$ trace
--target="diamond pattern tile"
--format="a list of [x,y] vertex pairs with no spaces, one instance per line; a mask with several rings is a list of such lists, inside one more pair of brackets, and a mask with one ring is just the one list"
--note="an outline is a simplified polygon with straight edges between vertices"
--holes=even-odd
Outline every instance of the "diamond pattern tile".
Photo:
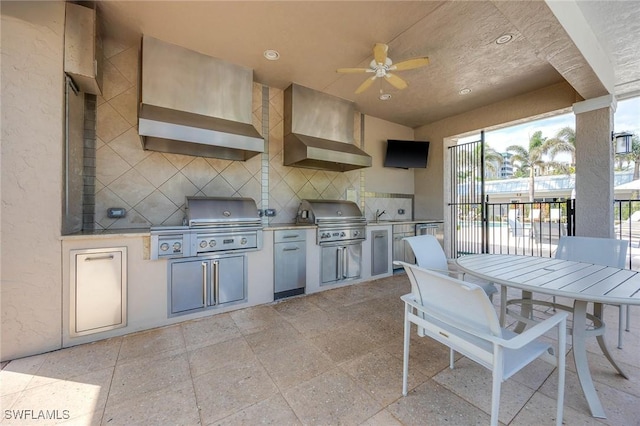
[[141,145],[140,138],[135,127],[131,127],[130,129],[110,142],[109,146],[123,159],[130,165],[134,166],[147,157],[153,152],[142,150]]
[[240,188],[238,192],[242,197],[246,197],[251,198],[256,202],[258,208],[263,208],[261,204],[261,190],[262,188],[260,183],[256,178],[251,178],[247,183]]
[[208,184],[201,191],[207,196],[211,196],[226,197],[233,196],[236,192],[234,188],[220,175],[218,175]]
[[96,153],[96,179],[104,185],[108,185],[123,174],[130,169],[130,165],[119,156],[112,148],[107,145],[103,145]]
[[314,178],[312,182],[311,182],[314,187],[318,192],[323,193],[331,183],[330,179],[324,171],[318,171],[314,176]]
[[233,161],[221,174],[224,178],[231,186],[236,192],[253,176],[247,169],[242,162]]
[[262,155],[256,155],[250,159],[241,163],[247,170],[252,176],[254,176],[259,173],[261,172],[262,164]]
[[137,87],[135,86],[128,89],[122,93],[112,98],[109,103],[131,126],[136,126],[138,121],[137,112],[138,102]]
[[182,169],[182,172],[196,187],[201,188],[205,187],[217,174],[214,168],[203,158],[197,157]]
[[320,198],[327,199],[344,199],[344,195],[345,193],[344,191],[340,191],[333,186],[334,185],[329,185],[321,194]]
[[286,174],[284,179],[289,187],[295,192],[297,193],[302,190],[302,189],[308,182],[307,178],[304,175],[301,169],[295,168],[290,168],[289,172]]
[[231,164],[232,164],[232,161],[228,160],[213,158],[205,158],[205,159],[209,164],[217,173],[221,173],[223,171]]
[[103,142],[108,143],[118,136],[122,134],[132,126],[107,102],[105,102],[97,107],[97,111],[96,134]]
[[109,189],[119,196],[121,198],[129,205],[134,206],[144,199],[155,190],[155,187],[135,169],[131,169],[121,176],[109,185]]
[[129,82],[124,76],[109,60],[105,60],[103,64],[103,77],[102,96],[107,102],[116,96],[119,95],[131,87],[134,83]]
[[136,210],[144,214],[144,217],[151,223],[161,223],[174,214],[178,207],[170,200],[158,190],[156,190],[137,205],[135,207]]
[[129,83],[135,85],[138,81],[139,50],[138,46],[136,45],[116,54],[109,59],[109,61],[122,75]]
[[104,188],[96,194],[96,205],[94,221],[104,228],[109,228],[117,219],[107,218],[107,209],[110,207],[123,207],[130,211],[131,207],[120,198],[112,191],[108,188]]
[[149,156],[137,165],[137,170],[156,187],[158,187],[168,180],[172,176],[178,172],[177,168],[170,163],[160,152],[154,152]]
[[196,157],[185,155],[179,154],[165,153],[161,154],[173,165],[179,170],[181,170],[192,162],[195,158],[199,158],[201,157]]
[[301,190],[297,192],[297,195],[302,199],[316,199],[320,198],[320,194],[313,186],[310,182],[307,182],[301,189]]
[[281,205],[286,205],[290,200],[296,196],[296,194],[287,184],[283,179],[279,182],[274,182],[274,185],[269,194],[270,196],[270,200],[273,199]]
[[198,192],[198,188],[188,179],[182,173],[178,172],[163,184],[158,189],[177,206],[182,206],[185,202],[186,196],[193,196]]

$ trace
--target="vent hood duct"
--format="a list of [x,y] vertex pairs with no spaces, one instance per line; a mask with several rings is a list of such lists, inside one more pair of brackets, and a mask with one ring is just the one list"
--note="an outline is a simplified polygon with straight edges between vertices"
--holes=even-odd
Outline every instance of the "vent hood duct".
[[144,149],[172,153],[244,161],[264,151],[264,140],[252,124],[253,71],[249,68],[236,65],[149,37],[144,35],[142,43],[141,87],[138,129]]
[[355,108],[353,103],[342,99],[295,84],[291,84],[285,91],[284,96],[284,165],[298,167],[342,172],[371,166],[372,162],[371,157],[353,144],[354,138],[354,124]]

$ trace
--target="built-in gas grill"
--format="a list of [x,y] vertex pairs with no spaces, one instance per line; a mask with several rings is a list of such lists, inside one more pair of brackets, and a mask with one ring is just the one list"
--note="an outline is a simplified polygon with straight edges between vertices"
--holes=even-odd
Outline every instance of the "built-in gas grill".
[[151,259],[185,257],[228,252],[241,252],[261,249],[262,243],[262,224],[255,201],[249,198],[209,197],[186,197],[186,207],[185,226],[167,227],[151,227]]
[[341,200],[303,200],[300,205],[296,220],[297,224],[317,224],[317,244],[321,246],[321,275],[320,284],[325,285],[350,279],[358,279],[361,273],[362,241],[366,239],[366,220],[358,207],[354,202]]
[[314,224],[318,226],[317,233],[317,244],[322,245],[353,241],[358,242],[366,239],[366,219],[362,214],[359,208],[354,202],[341,200],[303,200],[299,206],[296,223],[301,224]]

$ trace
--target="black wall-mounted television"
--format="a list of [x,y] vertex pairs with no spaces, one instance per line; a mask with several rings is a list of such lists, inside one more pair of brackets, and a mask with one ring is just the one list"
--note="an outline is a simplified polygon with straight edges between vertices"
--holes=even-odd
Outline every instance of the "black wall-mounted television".
[[383,163],[384,167],[391,167],[407,169],[410,168],[426,168],[428,156],[429,142],[425,141],[394,140],[390,139],[387,143],[386,155]]

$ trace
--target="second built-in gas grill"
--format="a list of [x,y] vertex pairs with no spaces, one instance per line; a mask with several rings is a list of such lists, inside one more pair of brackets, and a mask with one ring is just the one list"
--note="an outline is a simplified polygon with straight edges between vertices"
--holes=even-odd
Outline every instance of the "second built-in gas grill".
[[321,256],[320,277],[320,285],[327,285],[338,282],[360,278],[361,273],[362,241],[366,239],[366,220],[358,207],[354,202],[341,200],[302,200],[297,216],[297,224],[317,224],[317,243],[320,247]]
[[151,255],[152,259],[196,256],[224,252],[233,252],[257,250],[262,247],[262,224],[255,201],[250,198],[222,197],[187,197],[186,206],[185,225],[173,227],[151,227]]
[[357,204],[351,201],[339,200],[302,200],[298,211],[296,223],[301,224],[314,224],[318,226],[317,233],[317,244],[322,245],[352,241],[354,242],[361,241],[366,239],[366,219],[362,214]]

